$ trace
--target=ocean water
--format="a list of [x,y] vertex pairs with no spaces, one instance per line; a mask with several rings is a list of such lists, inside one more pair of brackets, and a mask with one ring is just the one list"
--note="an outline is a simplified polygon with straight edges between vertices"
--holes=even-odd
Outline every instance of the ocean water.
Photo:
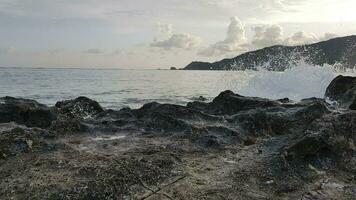
[[137,108],[146,103],[154,101],[162,103],[171,103],[183,105],[201,96],[205,97],[210,100],[224,90],[231,90],[242,95],[263,97],[275,99],[287,97],[297,101],[303,98],[314,97],[323,97],[326,88],[333,78],[340,74],[356,75],[354,72],[347,72],[338,70],[331,66],[319,67],[315,66],[301,65],[289,69],[284,72],[272,72],[263,70],[257,71],[185,71],[155,70],[123,70],[101,69],[49,69],[27,68],[0,68],[0,96],[9,96],[33,99],[45,104],[54,105],[57,101],[75,98],[79,96],[86,96],[98,101],[103,107],[117,109],[125,107]]

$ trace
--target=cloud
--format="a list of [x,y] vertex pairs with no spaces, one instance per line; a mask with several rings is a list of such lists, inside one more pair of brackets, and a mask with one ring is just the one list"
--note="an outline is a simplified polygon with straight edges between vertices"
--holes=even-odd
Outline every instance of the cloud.
[[167,49],[171,49],[175,48],[180,49],[185,49],[187,50],[192,49],[198,47],[201,42],[201,40],[199,37],[193,36],[189,34],[173,34],[169,39],[160,41],[155,41],[150,44],[151,47],[157,47]]
[[105,50],[100,49],[96,48],[92,48],[94,49],[89,49],[85,51],[85,53],[92,54],[100,54],[105,53]]
[[7,54],[11,54],[16,53],[17,49],[14,47],[9,47],[5,49],[5,51]]
[[[355,33],[355,22],[345,24],[343,19],[354,20],[356,16],[352,10],[355,0],[324,0],[321,5],[319,0],[172,0],[71,0],[0,0],[0,24],[2,25],[0,42],[4,47],[15,46],[19,50],[0,50],[2,57],[7,57],[15,65],[21,60],[21,56],[26,57],[26,51],[36,52],[45,51],[52,48],[67,51],[78,49],[75,56],[61,52],[53,51],[59,58],[49,54],[48,60],[53,59],[53,66],[60,66],[65,57],[72,57],[73,66],[84,66],[89,63],[94,63],[93,59],[97,59],[96,66],[101,62],[106,65],[111,55],[112,63],[121,62],[118,66],[124,65],[149,66],[145,58],[137,64],[137,58],[126,58],[127,49],[131,48],[138,49],[134,44],[146,41],[145,46],[139,52],[137,56],[145,54],[153,66],[163,63],[188,62],[197,59],[197,49],[200,55],[207,56],[204,60],[212,60],[239,54],[246,51],[277,44],[300,44],[314,40],[311,33],[317,35],[315,40],[325,40],[336,36],[330,33],[320,37],[326,31],[345,35]],[[237,14],[242,21],[244,25],[236,18],[232,21],[226,34],[220,31],[225,29],[226,18]],[[250,27],[256,24],[273,24],[280,22],[287,34],[283,34],[283,28],[277,25],[265,25],[255,28],[250,36]],[[200,38],[204,38],[205,48],[201,47]],[[177,32],[173,30],[172,24],[176,27],[184,32]],[[152,36],[152,28],[156,24],[156,30]],[[163,54],[166,61],[160,62]],[[333,22],[327,25],[320,22]],[[97,46],[103,49],[90,49]],[[117,52],[113,49],[123,49]],[[170,51],[162,51],[166,49],[173,49]],[[0,64],[4,62],[2,58]]]
[[323,36],[318,40],[322,41],[325,41],[333,38],[338,37],[338,35],[333,33],[325,33],[324,36]]
[[166,39],[172,36],[173,32],[173,28],[172,24],[157,23],[156,26],[156,31],[154,41],[158,41],[164,39]]
[[264,25],[256,26],[252,28],[254,35],[251,42],[251,46],[255,49],[256,48],[262,48],[275,45],[285,45],[292,46],[309,44],[314,43],[321,41],[330,39],[336,37],[337,35],[330,33],[326,33],[321,37],[317,37],[316,35],[302,31],[296,32],[289,36],[284,36],[282,27],[276,24],[272,25]]
[[231,17],[231,21],[226,34],[226,38],[222,41],[216,43],[212,45],[205,49],[201,50],[198,54],[200,55],[209,57],[217,55],[222,55],[227,53],[238,52],[244,51],[245,49],[244,45],[246,41],[245,34],[245,29],[242,23],[239,18],[235,17]]
[[283,40],[283,30],[281,26],[277,25],[263,25],[259,26],[253,27],[254,34],[251,44],[252,42],[252,45],[258,48],[275,45],[276,44],[282,44]]
[[306,33],[302,31],[295,33],[291,36],[287,38],[286,39],[284,43],[284,44],[289,45],[296,46],[294,45],[299,45],[310,44],[315,42],[320,41],[314,34]]
[[155,29],[156,27],[155,35],[153,40],[154,41],[150,43],[150,47],[153,47],[160,48],[168,50],[175,49],[181,49],[188,50],[193,49],[199,46],[201,42],[201,38],[187,33],[173,33],[173,28],[172,24],[157,23]]
[[14,47],[9,47],[5,48],[0,48],[0,54],[6,55],[15,54],[17,51],[18,50]]

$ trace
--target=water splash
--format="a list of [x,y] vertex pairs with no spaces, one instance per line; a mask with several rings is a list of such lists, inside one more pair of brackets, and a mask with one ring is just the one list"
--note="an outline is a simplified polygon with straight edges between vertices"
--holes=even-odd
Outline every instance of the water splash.
[[354,69],[346,69],[339,65],[333,65],[315,66],[301,62],[299,65],[288,67],[284,72],[269,71],[264,68],[260,68],[257,72],[250,72],[255,75],[247,81],[249,83],[244,83],[242,87],[240,86],[236,88],[236,91],[241,94],[247,96],[255,96],[276,99],[287,97],[296,101],[306,98],[313,97],[323,98],[327,87],[334,78],[340,74],[347,75],[351,75],[355,76],[356,74]]

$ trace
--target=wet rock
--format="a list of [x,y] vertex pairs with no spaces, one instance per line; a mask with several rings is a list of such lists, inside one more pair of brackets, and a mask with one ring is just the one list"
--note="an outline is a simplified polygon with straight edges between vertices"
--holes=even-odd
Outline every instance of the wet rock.
[[282,103],[292,103],[292,101],[288,98],[285,98],[281,99],[276,100]]
[[200,96],[198,97],[189,98],[192,99],[190,100],[203,102],[208,101],[206,100],[208,99],[203,96]]
[[52,124],[50,128],[51,130],[63,135],[69,134],[86,132],[90,132],[89,127],[86,122],[90,120],[93,125],[96,115],[97,115],[105,111],[99,104],[99,103],[86,97],[79,97],[75,99],[58,102],[54,105],[58,108],[58,118]]
[[340,75],[333,80],[328,87],[325,94],[325,97],[328,98],[333,101],[337,101],[340,105],[341,107],[346,108],[355,109],[356,101],[356,77],[344,76]]
[[47,140],[55,137],[53,134],[45,130],[36,128],[29,128],[13,123],[5,123],[0,125],[0,159],[4,159],[24,153],[34,152],[38,151],[47,152],[51,150],[55,149],[55,146],[48,143]]
[[33,100],[24,99],[9,97],[0,98],[0,123],[14,122],[25,125],[29,127],[35,127],[46,128],[50,126],[53,120],[57,119],[56,109],[48,107]]
[[59,117],[58,119],[54,121],[49,129],[58,133],[59,134],[64,134],[62,135],[77,133],[82,133],[86,131],[89,131],[89,128],[80,120],[76,118],[69,118]]
[[210,114],[221,115],[231,115],[241,111],[252,109],[270,107],[277,106],[281,103],[266,99],[254,97],[246,97],[236,94],[231,91],[224,91],[210,103],[205,104],[203,103],[193,103],[186,105],[190,108],[199,110],[203,109],[203,111]]
[[354,110],[356,110],[356,97],[353,102],[349,107],[349,109]]
[[228,145],[239,144],[244,144],[245,140],[247,140],[243,134],[236,130],[231,129],[223,126],[217,126],[197,127],[193,126],[190,133],[185,135],[187,139],[188,138],[194,143],[201,147],[205,148],[216,149],[222,149],[226,146]]
[[356,171],[355,162],[355,148],[354,144],[356,140],[356,137],[354,133],[354,124],[356,124],[356,113],[352,112],[332,115],[327,115],[313,122],[304,133],[305,134],[301,136],[295,141],[292,140],[290,146],[287,147],[287,157],[289,160],[298,159],[305,159],[309,162],[317,162],[314,164],[318,164],[322,167],[325,167],[336,164],[345,169],[352,171]]
[[315,100],[314,101],[310,100],[309,102],[301,102],[297,104],[289,105],[280,105],[272,107],[251,109],[246,111],[241,111],[234,115],[228,120],[236,126],[240,126],[246,135],[255,137],[268,136],[278,135],[293,134],[297,134],[301,132],[311,123],[315,120],[322,117],[326,114],[330,113],[325,103]]
[[54,105],[59,109],[59,112],[63,115],[65,115],[72,118],[75,117],[83,119],[87,119],[92,117],[104,111],[102,107],[99,104],[99,103],[86,97],[78,97],[78,98],[71,100],[69,100],[58,102]]
[[[0,188],[4,188],[0,193],[0,199],[143,199],[147,198],[190,199],[212,198],[219,199],[249,199],[253,198],[276,199],[282,197],[288,199],[299,199],[304,193],[306,198],[343,199],[354,196],[354,178],[350,179],[356,172],[355,126],[356,122],[356,112],[351,110],[331,110],[324,99],[310,98],[297,102],[292,102],[288,99],[273,100],[242,96],[226,90],[211,102],[195,101],[184,106],[151,102],[138,109],[105,110],[96,102],[84,97],[56,103],[57,114],[49,129],[31,128],[13,123],[0,125]],[[336,179],[320,185],[319,180],[327,180],[331,178]]]
[[288,155],[290,158],[298,156],[299,157],[313,156],[317,154],[322,151],[328,151],[329,146],[328,145],[326,135],[322,135],[317,133],[311,133],[313,134],[309,134],[302,138],[298,141],[290,146],[287,151]]

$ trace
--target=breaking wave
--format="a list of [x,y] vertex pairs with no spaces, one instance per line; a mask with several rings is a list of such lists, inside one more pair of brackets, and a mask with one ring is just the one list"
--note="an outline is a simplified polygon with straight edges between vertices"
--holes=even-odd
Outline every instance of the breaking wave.
[[334,78],[339,75],[351,75],[355,76],[356,74],[354,69],[346,69],[338,65],[333,65],[315,66],[307,64],[300,64],[297,66],[291,67],[282,72],[270,71],[263,69],[261,69],[254,73],[252,71],[253,76],[244,84],[242,84],[242,87],[236,88],[236,91],[241,94],[247,96],[255,96],[276,99],[288,97],[289,98],[296,101],[306,98],[314,97],[323,98],[327,87]]

